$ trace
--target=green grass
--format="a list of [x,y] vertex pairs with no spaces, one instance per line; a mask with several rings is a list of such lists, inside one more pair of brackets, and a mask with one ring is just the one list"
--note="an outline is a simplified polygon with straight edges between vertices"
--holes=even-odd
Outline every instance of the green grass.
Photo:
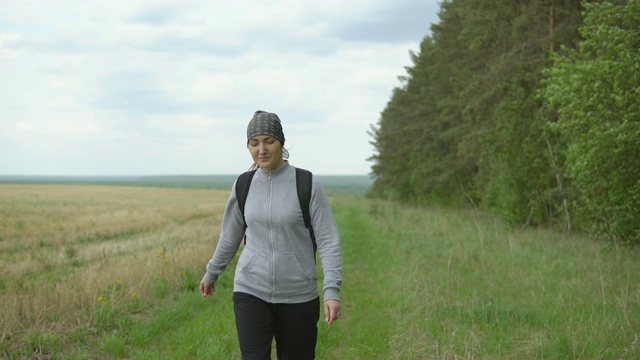
[[640,356],[640,276],[637,271],[640,260],[638,250],[599,243],[584,237],[568,236],[548,230],[511,231],[492,219],[472,211],[450,211],[413,209],[379,203],[345,203],[336,204],[336,214],[342,233],[345,258],[343,301],[345,317],[335,329],[336,334],[325,334],[318,349],[319,358],[389,359],[458,358],[526,359],[632,359]]
[[[569,235],[542,229],[513,230],[478,212],[412,208],[351,197],[332,202],[341,233],[344,259],[342,301],[342,318],[330,328],[320,321],[317,359],[640,359],[640,259],[639,249],[601,243],[583,236]],[[47,354],[61,354],[70,359],[116,358],[149,359],[239,359],[231,299],[234,263],[218,281],[216,296],[203,300],[195,288],[206,264],[194,264],[175,284],[160,279],[151,286],[152,298],[113,306],[106,301],[94,310],[95,316],[89,327],[79,327],[70,333],[35,333],[30,339],[29,351],[42,348]],[[0,358],[18,358],[17,354],[3,354],[0,348]]]

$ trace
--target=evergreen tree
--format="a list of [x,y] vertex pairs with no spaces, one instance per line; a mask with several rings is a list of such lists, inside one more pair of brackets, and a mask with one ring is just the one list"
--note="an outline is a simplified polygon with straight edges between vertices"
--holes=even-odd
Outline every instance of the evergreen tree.
[[[496,189],[495,177],[510,177],[529,163],[528,159],[515,158],[515,163],[504,166],[500,162],[513,160],[505,154],[516,154],[512,148],[522,143],[498,137],[512,134],[497,131],[497,108],[502,110],[501,121],[513,121],[505,127],[522,129],[521,140],[529,131],[520,123],[534,118],[539,103],[533,100],[545,55],[549,50],[550,36],[548,17],[553,4],[546,1],[515,2],[508,0],[471,2],[454,0],[442,2],[439,23],[432,26],[432,36],[424,39],[418,54],[412,54],[413,67],[408,68],[401,88],[396,89],[372,134],[377,154],[373,156],[373,173],[376,178],[372,193],[382,196],[389,196],[409,202],[460,205],[470,200],[477,204],[483,200],[485,189]],[[527,204],[532,193],[545,193],[548,181],[530,185],[526,193],[514,195],[523,199],[502,207],[503,212],[513,211],[514,206],[528,213],[527,206],[518,206],[523,202]],[[577,13],[573,8],[578,1],[566,0],[557,12]],[[526,105],[530,111],[510,115],[503,110]],[[540,139],[531,143],[547,153],[547,145],[540,147]],[[549,161],[545,161],[547,179],[551,171]],[[502,154],[500,146],[505,144],[512,147]],[[521,186],[516,180],[510,188],[517,189]],[[494,197],[493,205],[506,201]],[[495,169],[511,169],[506,174]],[[525,182],[529,175],[519,175]]]
[[511,47],[499,58],[499,62],[511,70],[507,80],[502,87],[501,101],[494,114],[495,124],[490,130],[486,140],[479,179],[483,185],[483,198],[485,207],[501,215],[512,224],[550,224],[561,222],[570,227],[567,199],[570,190],[563,172],[563,161],[560,140],[545,130],[547,122],[555,120],[555,114],[543,111],[543,104],[537,93],[549,52],[556,50],[559,43],[570,48],[575,47],[578,38],[577,29],[581,21],[579,1],[566,1],[560,2],[551,0],[514,4],[511,26]]

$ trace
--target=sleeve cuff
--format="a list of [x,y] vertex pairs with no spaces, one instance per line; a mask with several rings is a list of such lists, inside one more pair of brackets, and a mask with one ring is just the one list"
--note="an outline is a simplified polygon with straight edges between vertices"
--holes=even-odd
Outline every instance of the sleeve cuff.
[[212,284],[216,282],[218,276],[216,276],[208,272],[204,275],[203,280],[210,284]]
[[332,288],[326,288],[324,291],[324,301],[330,300],[334,300],[339,301],[338,289]]

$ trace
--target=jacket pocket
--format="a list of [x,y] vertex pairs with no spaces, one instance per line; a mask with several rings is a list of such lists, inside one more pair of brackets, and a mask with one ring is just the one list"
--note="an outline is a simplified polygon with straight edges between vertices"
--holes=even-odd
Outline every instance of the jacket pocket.
[[248,270],[252,267],[253,263],[255,260],[255,256],[252,252],[248,251],[245,248],[241,254],[238,260],[237,269],[237,271],[244,271]]
[[294,254],[283,254],[278,257],[276,268],[276,276],[277,290],[284,294],[305,293],[317,286],[317,280],[315,274],[315,267],[312,269],[307,269],[301,265],[297,258]]
[[246,287],[260,291],[268,291],[268,281],[269,277],[268,264],[257,254],[245,248],[241,254],[236,269],[235,282]]

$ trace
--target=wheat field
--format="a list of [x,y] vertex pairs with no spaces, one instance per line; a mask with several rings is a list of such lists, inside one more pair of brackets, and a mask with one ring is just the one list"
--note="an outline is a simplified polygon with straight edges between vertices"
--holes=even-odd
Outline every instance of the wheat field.
[[213,252],[228,191],[209,190],[57,185],[12,185],[2,184],[0,188],[0,291],[1,343],[7,347],[21,341],[23,336],[36,330],[59,331],[69,330],[83,322],[91,323],[97,303],[105,301],[120,304],[147,297],[152,286],[160,280],[177,283],[186,269],[204,265]]

